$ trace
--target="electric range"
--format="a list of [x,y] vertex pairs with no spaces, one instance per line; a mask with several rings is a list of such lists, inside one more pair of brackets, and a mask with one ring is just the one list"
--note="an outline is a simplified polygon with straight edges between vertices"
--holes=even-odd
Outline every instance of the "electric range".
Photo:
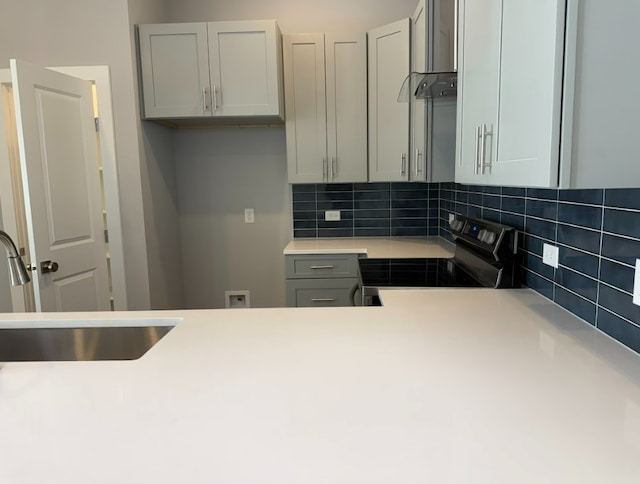
[[447,287],[474,287],[511,288],[519,286],[521,269],[518,257],[518,233],[514,228],[489,221],[457,215],[450,223],[451,232],[455,243],[454,258],[360,258],[358,262],[362,305],[380,305],[378,293],[380,289],[426,288]]

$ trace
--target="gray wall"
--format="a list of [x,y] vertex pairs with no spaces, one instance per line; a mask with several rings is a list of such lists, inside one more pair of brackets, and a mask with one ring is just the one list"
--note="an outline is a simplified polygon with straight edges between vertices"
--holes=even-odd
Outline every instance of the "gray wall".
[[[140,100],[137,75],[134,81],[136,97],[136,114],[139,144],[140,167],[142,178],[142,194],[144,202],[144,217],[150,292],[150,308],[155,309],[171,309],[184,307],[182,276],[182,265],[178,211],[178,198],[173,143],[173,130],[153,122],[140,120]],[[134,32],[135,24],[166,22],[167,18],[164,0],[129,0],[129,19],[133,65],[133,70],[137,74],[137,49]]]
[[[290,188],[287,183],[284,127],[265,128],[179,130],[175,132],[175,158],[177,174],[186,308],[224,307],[224,291],[250,289],[251,303],[254,307],[285,306],[283,248],[291,237]],[[168,0],[166,4],[170,21],[233,20],[275,18],[284,32],[364,31],[412,14],[418,0],[327,0],[323,1],[299,0]],[[243,208],[255,208],[255,225],[244,224]]]
[[277,19],[282,31],[294,33],[336,31],[364,31],[411,15],[419,0],[241,0],[166,0],[169,17],[172,21],[234,20],[251,19]]
[[[0,247],[0,312],[12,312],[12,306],[9,277],[8,266],[6,254],[4,248]],[[0,228],[3,228],[2,212],[0,209]]]
[[18,58],[44,66],[109,65],[111,69],[112,90],[115,124],[116,150],[118,162],[128,296],[130,309],[147,309],[150,305],[150,299],[145,228],[144,224],[139,147],[137,132],[136,98],[128,7],[127,0],[60,0],[53,2],[49,0],[0,0],[0,67],[8,67],[10,58]]
[[[206,130],[179,130],[175,135],[184,271],[185,299],[188,308],[224,307],[224,290],[250,290],[251,307],[284,306],[284,265],[282,250],[290,238],[289,193],[286,181],[286,161],[284,128],[266,128],[233,128]],[[255,224],[244,224],[244,208],[255,208]]]

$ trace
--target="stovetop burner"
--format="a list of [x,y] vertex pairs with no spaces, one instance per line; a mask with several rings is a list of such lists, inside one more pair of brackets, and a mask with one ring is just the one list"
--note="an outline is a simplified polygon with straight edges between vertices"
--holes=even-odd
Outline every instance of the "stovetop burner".
[[359,261],[361,279],[363,286],[372,286],[380,288],[443,287],[482,287],[481,283],[470,275],[451,258],[434,259],[424,258],[392,259],[370,259],[364,258]]
[[494,288],[517,287],[519,282],[520,267],[517,258],[517,231],[510,227],[484,220],[457,215],[450,223],[452,233],[455,243],[454,257],[449,259],[432,258],[402,259],[359,259],[360,278],[363,304],[370,305],[372,298],[377,299],[378,289],[428,287],[485,287]]

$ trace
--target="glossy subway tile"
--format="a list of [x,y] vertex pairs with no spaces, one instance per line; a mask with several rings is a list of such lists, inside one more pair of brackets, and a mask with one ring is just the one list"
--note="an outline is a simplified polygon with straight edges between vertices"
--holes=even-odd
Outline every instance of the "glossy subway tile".
[[558,203],[558,221],[564,223],[600,230],[602,223],[603,208],[599,206],[580,205],[568,203]]
[[560,247],[559,252],[559,264],[566,267],[586,275],[596,278],[598,277],[600,260],[598,256],[581,251],[568,247]]
[[556,284],[564,288],[569,288],[575,293],[586,298],[595,303],[598,295],[598,281],[594,279],[573,271],[567,268],[561,266],[556,270],[555,279]]
[[605,333],[624,344],[636,352],[640,353],[640,326],[634,324],[627,321],[608,310],[600,309],[598,313],[597,327]]
[[639,212],[606,208],[604,214],[603,230],[606,232],[627,236],[640,239],[640,223],[638,223],[640,216]]
[[608,207],[616,207],[640,210],[640,188],[632,188],[630,189],[609,189],[605,190],[605,198],[604,205]]
[[640,306],[633,304],[631,295],[623,292],[604,284],[600,284],[598,301],[599,305],[614,313],[618,314],[628,320],[632,321],[637,324],[640,324]]
[[[512,226],[520,231],[520,245],[523,251],[523,283],[635,350],[640,350],[640,306],[633,305],[631,299],[635,261],[640,255],[640,188],[570,190],[433,183],[376,183],[292,185],[292,221],[294,237],[372,237],[437,235],[448,241],[452,240],[448,219],[450,213],[459,213],[495,221]],[[556,270],[541,263],[544,242],[560,246],[560,267]],[[323,221],[324,210],[338,209],[343,211],[343,220],[337,224]]]
[[601,232],[579,227],[571,226],[559,223],[557,227],[557,239],[558,243],[586,251],[594,254],[598,254],[600,248]]
[[600,260],[600,279],[602,282],[632,294],[633,292],[635,270],[631,267],[603,258]]
[[559,200],[562,201],[574,202],[587,204],[602,205],[604,189],[580,189],[576,190],[559,190]]
[[596,304],[585,299],[557,285],[555,289],[554,301],[558,304],[582,319],[592,325],[596,325]]

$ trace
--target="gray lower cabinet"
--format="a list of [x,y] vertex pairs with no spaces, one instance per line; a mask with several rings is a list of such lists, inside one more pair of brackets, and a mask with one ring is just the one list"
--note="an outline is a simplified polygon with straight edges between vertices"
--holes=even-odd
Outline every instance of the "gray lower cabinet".
[[286,291],[287,307],[327,307],[350,306],[355,305],[356,293],[358,289],[358,279],[357,254],[333,254],[329,255],[285,255],[286,285]]

